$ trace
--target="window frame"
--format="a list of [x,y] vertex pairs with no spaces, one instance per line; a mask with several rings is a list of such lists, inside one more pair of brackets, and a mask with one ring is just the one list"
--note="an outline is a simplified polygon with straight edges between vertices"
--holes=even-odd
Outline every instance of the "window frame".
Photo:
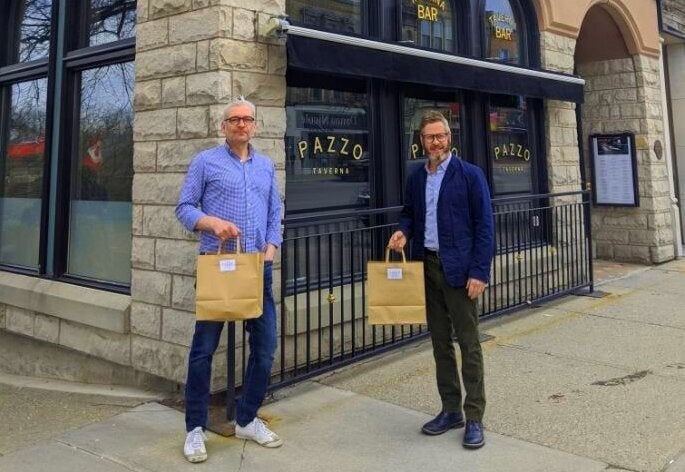
[[[512,64],[507,62],[506,64],[516,67],[529,68],[540,68],[539,31],[534,7],[529,0],[507,0],[511,6],[519,31],[520,42],[519,46],[520,62]],[[478,14],[474,16],[478,24],[478,37],[476,42],[479,46],[478,56],[483,60],[501,63],[503,62],[485,58],[486,52],[487,37],[485,25],[486,20],[485,13],[485,8],[487,0],[476,0],[478,5],[477,10]]]
[[[525,114],[527,122],[527,136],[528,146],[532,156],[530,164],[531,180],[530,184],[531,186],[530,194],[543,193],[540,178],[540,148],[535,137],[539,129],[536,125],[536,105],[533,99],[526,97],[521,97],[525,101],[526,107]],[[494,182],[494,163],[492,154],[493,148],[492,134],[488,122],[485,123],[486,143],[486,156],[491,193],[494,198],[501,197],[510,197],[529,193],[527,192],[508,192],[496,193]],[[489,119],[489,113],[493,106],[492,101],[493,94],[489,94],[485,96],[484,105],[484,114],[486,121]]]
[[[375,27],[378,23],[378,19],[380,16],[378,12],[376,3],[380,3],[372,0],[360,0],[361,32],[357,33],[345,33],[314,26],[299,21],[289,16],[287,12],[287,1],[286,4],[286,14],[289,22],[294,25],[312,29],[322,31],[349,36],[364,38],[375,36],[377,33],[377,28]],[[314,6],[314,2],[312,2],[312,6]]]
[[[88,26],[88,18],[84,18],[84,12],[88,11],[91,0],[80,0],[73,2],[52,1],[50,42],[48,57],[22,63],[7,64],[8,59],[19,44],[17,33],[19,22],[14,20],[19,12],[19,1],[0,0],[0,5],[9,13],[0,20],[0,26],[6,26],[7,46],[0,49],[0,144],[1,156],[6,156],[6,139],[9,123],[10,102],[8,88],[16,83],[42,78],[47,78],[46,141],[44,159],[39,252],[38,264],[36,269],[0,263],[0,270],[34,276],[117,293],[130,294],[130,283],[126,284],[92,279],[68,274],[69,207],[71,200],[71,163],[74,153],[78,154],[80,99],[80,73],[86,70],[135,60],[135,36],[95,46],[78,47],[79,36]],[[59,113],[54,111],[57,99],[61,104]],[[64,40],[59,50],[58,40],[61,36]],[[60,7],[65,5],[65,10],[60,12]],[[51,189],[53,179],[57,184]],[[75,29],[68,25],[79,25]]]
[[444,0],[449,3],[452,9],[452,18],[453,38],[454,46],[452,50],[429,48],[415,43],[411,44],[406,42],[403,37],[403,23],[402,17],[405,0],[395,0],[397,16],[395,35],[394,40],[406,46],[428,51],[457,55],[463,55],[467,49],[467,33],[466,35],[469,14],[469,10],[463,0]]
[[10,57],[18,57],[18,50],[20,43],[19,33],[21,24],[18,18],[19,12],[19,1],[4,0],[0,4],[8,13],[0,24],[6,30],[7,40],[4,48],[0,48],[0,153],[3,170],[8,145],[6,141],[11,113],[10,89],[15,84],[45,78],[47,82],[45,137],[45,145],[43,157],[43,167],[40,226],[41,232],[39,236],[38,259],[36,268],[0,263],[0,269],[27,275],[43,275],[47,251],[48,236],[44,230],[48,224],[48,196],[50,181],[49,175],[50,165],[50,154],[53,132],[53,115],[49,113],[50,104],[54,102],[55,89],[54,82],[49,79],[50,75],[54,70],[56,46],[55,41],[58,24],[59,2],[54,0],[51,4],[50,39],[47,57],[30,61],[9,63]]

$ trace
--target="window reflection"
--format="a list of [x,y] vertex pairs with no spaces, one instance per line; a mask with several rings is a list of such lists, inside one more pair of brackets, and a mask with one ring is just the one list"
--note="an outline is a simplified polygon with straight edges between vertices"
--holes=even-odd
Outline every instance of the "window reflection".
[[362,0],[327,0],[323,1],[317,0],[288,0],[286,7],[287,13],[291,20],[299,24],[307,26],[335,32],[361,34],[362,32]]
[[136,0],[91,0],[89,12],[89,45],[93,46],[136,36],[135,35],[136,11]]
[[486,58],[492,60],[513,64],[517,64],[521,63],[520,50],[520,35],[515,15],[508,0],[486,0],[484,20],[485,22],[485,44]]
[[402,9],[402,41],[426,48],[452,52],[456,51],[453,32],[453,21],[452,5],[450,1],[414,0],[403,0]]
[[51,27],[51,14],[52,2],[49,0],[27,0],[24,2],[20,2],[19,19],[20,23],[19,34],[19,39],[18,62],[25,62],[40,59],[48,56]]
[[490,149],[493,177],[493,189],[495,194],[528,193],[533,191],[532,170],[532,164],[534,157],[530,146],[528,118],[525,97],[494,95],[491,99],[489,114]]
[[286,105],[287,126],[286,137],[286,179],[287,209],[288,213],[300,211],[343,208],[365,207],[369,206],[369,158],[368,101],[365,94],[324,89],[290,87],[287,92]]
[[69,274],[122,283],[130,283],[131,219],[131,198],[133,141],[132,137],[134,68],[132,62],[83,71],[81,77],[81,91],[78,152],[72,159],[72,176],[68,268]]
[[2,160],[2,175],[0,205],[0,263],[31,267],[38,267],[38,257],[45,143],[46,101],[47,79],[41,79],[12,85],[10,90],[11,100],[11,108],[6,148]]

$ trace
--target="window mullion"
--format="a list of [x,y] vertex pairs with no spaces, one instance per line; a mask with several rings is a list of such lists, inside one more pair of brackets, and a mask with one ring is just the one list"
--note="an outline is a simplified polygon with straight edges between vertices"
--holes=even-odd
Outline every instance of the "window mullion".
[[49,161],[49,183],[47,203],[47,237],[44,273],[49,276],[54,276],[55,272],[56,250],[55,252],[56,239],[62,237],[63,230],[58,223],[58,216],[63,213],[63,209],[58,207],[60,187],[60,151],[63,146],[63,100],[54,99],[62,95],[61,91],[65,90],[65,76],[66,70],[64,66],[65,46],[67,23],[67,0],[61,0],[57,2],[56,10],[57,20],[55,36],[55,44],[53,58],[53,97],[51,113],[52,130]]

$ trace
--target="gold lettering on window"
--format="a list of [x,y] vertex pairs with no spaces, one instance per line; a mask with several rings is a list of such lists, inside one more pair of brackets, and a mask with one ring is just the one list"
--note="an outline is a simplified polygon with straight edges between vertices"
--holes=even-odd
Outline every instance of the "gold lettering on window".
[[530,161],[531,157],[531,153],[529,149],[525,148],[523,145],[515,143],[505,143],[494,147],[493,150],[495,162],[496,161],[507,158],[512,158],[522,160],[526,162]]

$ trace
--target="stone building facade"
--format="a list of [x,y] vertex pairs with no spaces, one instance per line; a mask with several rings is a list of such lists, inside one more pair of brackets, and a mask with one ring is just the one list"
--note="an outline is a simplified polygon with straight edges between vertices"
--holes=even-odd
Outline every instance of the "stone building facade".
[[[193,330],[196,236],[185,231],[175,219],[174,208],[188,164],[196,152],[221,142],[220,123],[223,107],[230,98],[241,94],[256,104],[258,129],[254,145],[273,158],[288,212],[287,172],[288,152],[284,141],[291,118],[286,114],[290,79],[299,85],[300,64],[292,68],[286,51],[287,35],[273,34],[268,20],[289,14],[288,0],[138,0],[136,9],[133,151],[130,294],[89,286],[80,286],[9,270],[0,272],[0,334],[18,353],[45,352],[44,356],[56,358],[55,349],[68,348],[64,364],[88,366],[80,370],[47,363],[48,367],[16,367],[15,372],[103,382],[117,382],[167,386],[184,383],[187,356]],[[590,181],[589,134],[633,132],[637,148],[640,206],[635,208],[593,208],[593,232],[596,257],[655,264],[675,257],[666,161],[655,156],[654,143],[664,139],[656,6],[640,0],[582,1],[570,8],[565,0],[516,1],[516,13],[529,9],[537,26],[539,69],[579,76],[585,80],[583,104],[554,97],[541,100],[541,143],[547,160],[541,164],[543,183],[534,190],[552,193],[578,192]],[[595,57],[583,50],[583,20],[596,12],[604,22],[607,12],[625,46],[626,57]],[[225,344],[223,340],[216,358],[215,388],[225,384]],[[17,365],[17,359],[4,351],[5,365]],[[386,205],[400,203],[398,194],[384,199]],[[315,10],[317,2],[298,2],[308,4]]]

